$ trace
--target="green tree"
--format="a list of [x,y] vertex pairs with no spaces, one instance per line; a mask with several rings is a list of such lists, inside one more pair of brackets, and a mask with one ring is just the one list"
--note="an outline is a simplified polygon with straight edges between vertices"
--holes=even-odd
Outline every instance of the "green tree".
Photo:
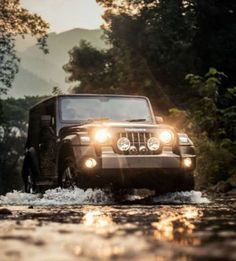
[[[195,95],[189,98],[189,106],[188,110],[183,111],[176,109],[170,109],[174,120],[178,122],[182,118],[181,125],[185,127],[184,131],[188,132],[192,138],[193,137],[196,147],[198,156],[197,173],[197,182],[199,187],[203,188],[215,183],[226,178],[235,173],[236,156],[236,112],[234,102],[236,95],[236,88],[228,88],[226,95],[220,97],[219,92],[223,78],[226,76],[215,69],[211,68],[208,73],[202,76],[191,74],[187,75],[185,78],[189,85]],[[229,104],[228,105],[227,109],[221,109],[221,102]]]
[[15,48],[15,40],[17,35],[24,37],[24,35],[29,34],[37,38],[38,44],[41,49],[45,52],[47,52],[47,48],[46,44],[47,36],[46,32],[48,28],[48,24],[41,19],[41,17],[36,14],[32,14],[26,9],[21,7],[19,0],[0,0],[0,61],[0,95],[3,93],[7,93],[7,91],[11,86],[15,76],[18,71],[19,59],[17,56]]
[[195,61],[198,68],[198,73],[202,74],[206,72],[208,68],[213,66],[219,70],[224,72],[228,77],[227,82],[222,87],[228,88],[229,85],[232,86],[236,83],[236,52],[235,48],[236,40],[236,19],[235,15],[236,11],[236,2],[232,0],[223,1],[213,0],[209,0],[205,1],[201,0],[195,0],[196,20],[196,34],[193,41],[193,45],[196,55]]
[[98,2],[104,6],[106,10],[104,17],[105,23],[104,29],[107,40],[112,44],[113,54],[118,62],[117,65],[117,71],[122,72],[125,78],[123,82],[127,82],[143,92],[153,98],[158,104],[159,109],[166,111],[173,105],[173,101],[177,104],[187,99],[185,95],[187,89],[183,81],[184,76],[190,71],[194,71],[193,51],[190,45],[195,33],[194,24],[194,13],[189,2],[173,0],[165,1],[143,1],[139,0],[135,1],[128,0],[120,1],[118,5],[116,1],[107,1],[99,0]]
[[109,51],[100,51],[95,48],[90,45],[92,44],[82,40],[79,47],[74,47],[69,53],[70,58],[69,62],[63,67],[66,72],[70,74],[67,81],[77,82],[76,88],[74,88],[74,92],[84,92],[82,93],[91,92],[96,92],[100,93],[106,90],[106,92],[110,92],[110,86],[112,89],[112,81],[113,81],[111,72],[112,62],[110,56]]
[[[223,95],[227,92],[226,88],[234,86],[236,79],[236,55],[234,47],[236,43],[236,17],[235,19],[236,6],[235,1],[231,0],[223,2],[216,0],[189,0],[185,1],[177,0],[125,0],[119,1],[111,0],[97,0],[106,10],[104,15],[105,23],[104,28],[107,41],[111,43],[114,51],[113,55],[118,62],[119,70],[127,76],[134,67],[129,64],[135,64],[138,71],[135,75],[141,75],[144,71],[152,73],[153,78],[160,84],[156,86],[152,84],[153,94],[158,93],[157,98],[160,98],[158,86],[162,88],[162,92],[166,94],[179,106],[184,107],[188,106],[188,98],[192,92],[183,80],[186,74],[190,72],[202,75],[211,67],[215,67],[227,75],[220,87],[219,93]],[[149,70],[143,70],[143,66],[138,70],[137,65],[141,64],[136,59],[137,56],[142,57]],[[146,78],[150,81],[150,78],[147,74]]]
[[37,97],[28,97],[16,99],[12,98],[7,99],[2,101],[3,105],[3,122],[0,126],[0,188],[0,194],[5,193],[14,189],[20,189],[22,184],[21,177],[21,167],[22,157],[24,153],[24,148],[26,140],[27,135],[28,119],[28,112],[30,108],[44,97]]

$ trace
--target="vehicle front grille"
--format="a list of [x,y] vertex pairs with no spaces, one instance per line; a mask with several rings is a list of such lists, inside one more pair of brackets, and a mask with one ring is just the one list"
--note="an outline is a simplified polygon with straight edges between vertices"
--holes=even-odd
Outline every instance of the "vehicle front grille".
[[[147,146],[147,142],[150,138],[155,136],[154,133],[150,132],[122,132],[117,134],[117,138],[115,142],[115,146],[119,138],[125,137],[129,139],[131,146],[131,147],[135,147],[137,150],[137,152],[136,153],[129,150],[130,151],[124,152],[120,151],[116,145],[116,152],[120,154],[128,154],[126,155],[133,154],[145,154],[150,155],[155,154],[159,154],[160,152],[159,150],[155,152],[150,151]],[[144,146],[146,148],[146,152],[140,152],[140,148]]]

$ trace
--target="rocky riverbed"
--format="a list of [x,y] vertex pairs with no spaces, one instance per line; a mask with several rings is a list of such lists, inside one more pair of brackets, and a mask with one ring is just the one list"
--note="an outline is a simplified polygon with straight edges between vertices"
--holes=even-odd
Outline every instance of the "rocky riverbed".
[[65,261],[74,260],[153,260],[162,261],[175,260],[179,261],[192,260],[236,260],[236,198],[229,195],[224,198],[210,199],[196,191],[176,193],[154,198],[151,193],[140,191],[125,195],[123,199],[117,202],[113,195],[107,192],[89,190],[85,192],[79,189],[69,190],[56,189],[47,192],[43,195],[31,195],[19,192],[14,192],[0,197],[0,261],[17,260],[17,261],[38,260],[50,261],[57,260]]

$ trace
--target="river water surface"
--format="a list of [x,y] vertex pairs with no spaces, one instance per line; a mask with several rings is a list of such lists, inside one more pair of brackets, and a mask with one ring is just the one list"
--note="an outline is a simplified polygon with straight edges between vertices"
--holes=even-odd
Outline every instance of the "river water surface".
[[91,190],[83,191],[79,189],[67,190],[56,189],[47,191],[44,195],[31,195],[19,192],[10,193],[5,196],[0,196],[0,209],[7,208],[11,213],[0,214],[0,261],[17,260],[33,260],[48,261],[59,260],[63,261],[74,260],[149,260],[163,261],[174,260],[180,261],[195,260],[236,260],[236,199],[232,197],[219,198],[214,200],[210,200],[199,192],[194,191],[170,194],[160,197],[153,197],[150,191],[135,191],[117,199],[111,193],[98,190]]

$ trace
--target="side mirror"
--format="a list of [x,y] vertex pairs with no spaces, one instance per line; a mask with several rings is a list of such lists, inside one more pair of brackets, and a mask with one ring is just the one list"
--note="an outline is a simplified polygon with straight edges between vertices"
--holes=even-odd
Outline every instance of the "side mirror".
[[156,123],[159,124],[160,124],[164,122],[163,117],[157,116],[155,116]]
[[49,115],[42,115],[41,118],[41,126],[43,127],[47,127],[51,126],[52,117]]

